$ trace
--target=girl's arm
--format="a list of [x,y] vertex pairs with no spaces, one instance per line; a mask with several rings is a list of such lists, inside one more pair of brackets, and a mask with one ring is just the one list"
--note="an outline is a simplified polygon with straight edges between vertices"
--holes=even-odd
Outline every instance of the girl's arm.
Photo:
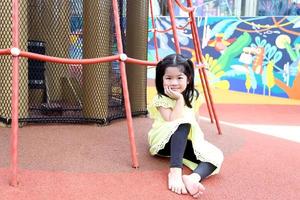
[[183,117],[183,110],[185,102],[184,101],[183,97],[176,101],[175,107],[172,109],[170,108],[158,107],[158,110],[165,121],[172,121],[179,118]]
[[169,88],[165,88],[165,93],[171,98],[176,100],[176,103],[174,108],[173,109],[169,108],[159,107],[157,108],[161,115],[165,121],[172,121],[179,118],[183,117],[184,109],[185,102],[182,94],[174,91]]

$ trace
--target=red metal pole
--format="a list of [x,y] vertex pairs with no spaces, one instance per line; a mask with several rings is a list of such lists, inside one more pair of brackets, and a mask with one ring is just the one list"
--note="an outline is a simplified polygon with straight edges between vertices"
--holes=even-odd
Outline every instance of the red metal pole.
[[157,65],[157,62],[144,61],[142,60],[132,58],[128,57],[127,56],[127,60],[125,62],[127,63],[131,63],[140,65],[155,66]]
[[193,12],[194,11],[194,7],[187,7],[182,4],[179,0],[175,0],[176,3],[183,11],[188,12]]
[[[36,60],[41,60],[41,61],[58,63],[67,64],[91,64],[107,62],[115,61],[120,60],[120,54],[116,55],[99,58],[81,59],[75,59],[61,58],[44,55],[24,51],[20,51],[20,56],[30,58]],[[128,57],[127,58],[125,62],[128,63],[132,63],[142,65],[156,66],[157,62],[146,61]],[[0,55],[3,54],[10,54],[10,49],[3,49],[5,50],[0,50]]]
[[[122,84],[123,92],[125,103],[126,116],[127,118],[128,133],[130,141],[132,161],[132,166],[136,168],[139,167],[137,156],[135,140],[134,135],[133,123],[132,119],[130,103],[128,88],[126,73],[125,64],[123,60],[126,60],[126,58],[120,60],[120,68]],[[114,17],[115,27],[117,42],[117,46],[119,54],[122,55],[126,56],[123,54],[123,47],[121,37],[121,30],[119,21],[118,4],[117,0],[112,0],[113,6]]]
[[93,64],[98,63],[109,62],[119,60],[120,56],[118,55],[109,56],[100,58],[79,59],[75,59],[63,58],[55,57],[34,53],[23,51],[21,51],[20,56],[30,58],[35,60],[39,60],[47,62],[52,62],[66,64]]
[[154,36],[153,34],[154,40],[154,44],[156,55],[156,61],[160,60],[159,59],[158,49],[157,38],[157,33],[154,19],[153,8],[152,0],[150,0],[150,5],[151,17],[153,32]]
[[[203,77],[201,69],[198,69],[199,75],[203,90],[205,99],[207,103],[207,107],[211,121],[212,124],[214,122],[213,119],[211,108],[210,104],[211,104],[207,90],[206,82],[204,81],[204,77]],[[200,63],[201,61],[200,54],[201,56],[201,54],[198,47],[197,42],[197,37],[195,33],[195,28],[191,20],[191,28],[192,32],[193,40],[195,51],[195,52],[197,63]]]
[[[199,72],[200,73],[202,72],[204,78],[205,84],[208,94],[210,102],[209,102],[211,107],[214,118],[216,122],[217,129],[219,134],[221,134],[221,131],[217,115],[215,111],[214,105],[210,90],[209,85],[205,71],[204,67],[203,69],[202,67]],[[199,59],[199,63],[203,63],[202,53],[200,48],[200,44],[198,32],[195,21],[194,13],[192,12],[190,12],[190,17],[192,21],[193,31],[194,29],[195,34],[196,44],[195,48],[199,49],[198,50],[198,54],[197,56],[198,58],[196,59]],[[189,8],[190,7],[192,7],[192,3],[191,0],[187,0]],[[196,53],[197,55],[197,52]]]
[[[199,73],[201,73],[202,72],[205,83],[204,86],[206,86],[208,97],[209,95],[209,101],[213,116],[215,120],[217,129],[219,134],[221,134],[221,129],[219,123],[218,117],[215,110],[214,105],[214,104],[210,89],[209,84],[205,70],[203,67],[199,69]],[[198,42],[197,43],[199,50],[200,48],[200,43],[197,29],[196,32],[196,37]],[[199,54],[201,64],[202,62],[203,64],[202,52],[201,54]],[[194,26],[196,30],[196,25],[194,20]]]
[[178,38],[177,33],[177,31],[176,26],[174,13],[173,8],[173,4],[172,0],[168,0],[168,8],[170,16],[170,19],[172,27],[174,39],[176,51],[176,53],[181,54],[181,51]]
[[11,54],[10,51],[9,47],[8,49],[0,49],[0,55],[7,55]]
[[[17,56],[13,56],[12,59],[12,115],[12,125],[10,142],[11,148],[11,179],[10,184],[13,186],[17,186],[18,182],[17,177],[17,167],[18,147],[17,149],[18,143],[18,100],[19,88],[18,84],[19,74],[19,57]],[[18,48],[19,48],[19,16],[18,18],[19,10],[19,5],[18,0],[12,0],[12,43],[13,47]]]

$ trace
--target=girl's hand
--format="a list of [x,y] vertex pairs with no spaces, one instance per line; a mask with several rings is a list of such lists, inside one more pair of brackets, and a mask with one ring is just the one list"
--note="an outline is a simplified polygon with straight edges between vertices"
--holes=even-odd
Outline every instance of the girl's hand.
[[164,90],[165,94],[171,98],[177,100],[184,97],[183,96],[182,94],[171,89],[170,87],[166,86],[165,85]]

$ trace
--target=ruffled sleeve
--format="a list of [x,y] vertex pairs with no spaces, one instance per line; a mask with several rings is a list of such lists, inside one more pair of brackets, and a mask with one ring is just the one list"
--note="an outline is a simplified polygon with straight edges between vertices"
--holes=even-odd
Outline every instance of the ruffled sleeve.
[[159,111],[158,112],[157,107],[172,108],[174,107],[176,102],[173,100],[163,95],[156,95],[153,99],[152,103],[148,106],[148,110],[150,118],[154,119],[160,116]]

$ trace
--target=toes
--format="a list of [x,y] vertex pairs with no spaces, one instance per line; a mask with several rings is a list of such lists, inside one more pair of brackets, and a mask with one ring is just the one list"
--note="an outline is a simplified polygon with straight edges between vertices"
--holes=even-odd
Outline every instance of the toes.
[[191,195],[195,198],[199,198],[203,193],[205,189],[203,185],[201,184],[199,184],[198,189],[198,191],[194,194]]
[[188,193],[186,189],[184,188],[186,187],[174,186],[170,188],[171,191],[178,194],[187,194]]
[[184,182],[182,188],[182,193],[184,194],[188,194],[188,191],[185,185],[184,186]]
[[172,192],[179,194],[180,193],[180,189],[176,187],[172,187]]
[[174,192],[176,191],[176,188],[175,187],[171,187],[171,191]]
[[199,192],[193,195],[191,195],[195,198],[200,198],[203,193],[204,192],[200,191]]
[[205,187],[201,184],[199,184],[199,190],[203,192],[205,189]]
[[171,186],[171,191],[175,193],[179,193],[179,189],[175,186]]
[[182,189],[182,194],[187,194],[188,193],[185,187]]

